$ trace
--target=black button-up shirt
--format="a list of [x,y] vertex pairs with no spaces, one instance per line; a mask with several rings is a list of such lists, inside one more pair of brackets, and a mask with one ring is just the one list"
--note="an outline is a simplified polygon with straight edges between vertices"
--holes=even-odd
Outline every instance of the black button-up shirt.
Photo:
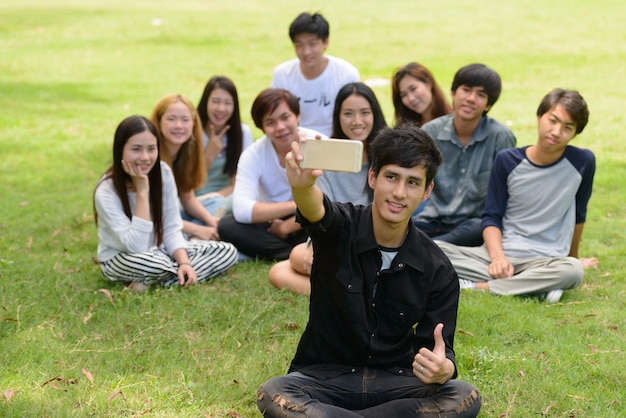
[[374,238],[371,205],[366,207],[331,202],[324,197],[325,217],[313,225],[297,213],[297,219],[313,239],[314,257],[312,268],[309,322],[302,336],[290,369],[321,378],[352,372],[364,367],[387,369],[397,374],[411,373],[414,356],[421,347],[434,348],[434,328],[439,323],[444,323],[443,334],[447,356],[455,365],[454,378],[457,374],[453,344],[459,296],[458,277],[447,257],[430,239],[410,222],[406,238],[388,270],[381,271],[382,260],[379,247]]

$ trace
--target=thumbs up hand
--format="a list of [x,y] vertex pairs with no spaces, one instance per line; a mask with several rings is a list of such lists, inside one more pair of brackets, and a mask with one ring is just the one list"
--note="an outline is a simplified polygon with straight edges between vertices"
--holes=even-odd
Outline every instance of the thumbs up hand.
[[432,351],[424,347],[421,348],[415,356],[412,364],[414,374],[425,383],[430,384],[434,383],[443,384],[453,376],[455,368],[451,360],[446,357],[446,349],[444,340],[442,335],[443,323],[438,323],[434,330],[434,346]]

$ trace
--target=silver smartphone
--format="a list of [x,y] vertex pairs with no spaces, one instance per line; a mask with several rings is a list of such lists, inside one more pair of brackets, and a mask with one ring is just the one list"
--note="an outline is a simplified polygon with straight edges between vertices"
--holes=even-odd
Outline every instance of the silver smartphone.
[[324,170],[356,173],[360,171],[362,167],[363,153],[363,143],[357,140],[341,139],[329,138],[331,139],[308,139],[300,144],[302,149],[303,159],[301,166],[307,169],[320,169]]

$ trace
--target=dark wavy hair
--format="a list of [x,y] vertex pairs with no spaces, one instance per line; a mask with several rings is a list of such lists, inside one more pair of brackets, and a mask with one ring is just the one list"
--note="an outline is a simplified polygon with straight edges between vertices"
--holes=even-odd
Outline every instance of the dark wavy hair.
[[401,80],[406,76],[411,76],[424,83],[431,86],[432,102],[432,113],[433,119],[447,114],[452,113],[452,107],[446,98],[441,88],[437,83],[432,73],[424,66],[416,62],[411,62],[395,70],[392,80],[392,100],[394,107],[396,124],[411,122],[415,123],[420,126],[429,121],[424,121],[423,115],[419,114],[405,106],[402,102],[399,85]]
[[233,101],[233,112],[226,124],[230,126],[226,134],[227,138],[226,151],[226,162],[222,172],[230,177],[235,176],[239,159],[243,149],[243,135],[241,123],[238,94],[234,83],[228,78],[224,76],[214,76],[209,79],[206,85],[197,107],[197,111],[203,128],[208,135],[209,119],[207,108],[210,95],[212,91],[219,88],[224,90],[229,93]]
[[[157,157],[154,165],[148,174],[150,189],[149,197],[151,214],[157,240],[157,246],[161,244],[163,239],[162,188],[162,178],[160,162],[160,148],[157,130],[149,119],[142,116],[134,115],[126,118],[119,124],[114,134],[113,151],[113,163],[106,171],[103,177],[96,186],[96,190],[103,180],[112,179],[114,188],[122,203],[124,212],[129,219],[133,219],[128,196],[128,189],[127,184],[133,181],[131,178],[124,170],[122,164],[124,148],[129,139],[133,136],[148,130],[155,137],[158,151]],[[97,225],[97,212],[94,205],[95,221]]]

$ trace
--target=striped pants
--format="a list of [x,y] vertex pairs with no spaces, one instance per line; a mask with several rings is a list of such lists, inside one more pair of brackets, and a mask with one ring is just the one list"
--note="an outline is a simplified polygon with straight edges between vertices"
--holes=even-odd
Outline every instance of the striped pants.
[[[179,283],[177,273],[179,264],[170,256],[158,247],[154,246],[144,253],[133,253],[123,252],[118,254],[111,259],[99,263],[104,276],[107,280],[128,283],[135,281],[149,285],[160,284],[167,286]],[[199,282],[207,280],[224,272],[237,263],[238,259],[238,252],[233,244],[221,241],[190,241],[187,245],[187,251],[190,263],[196,272]]]

